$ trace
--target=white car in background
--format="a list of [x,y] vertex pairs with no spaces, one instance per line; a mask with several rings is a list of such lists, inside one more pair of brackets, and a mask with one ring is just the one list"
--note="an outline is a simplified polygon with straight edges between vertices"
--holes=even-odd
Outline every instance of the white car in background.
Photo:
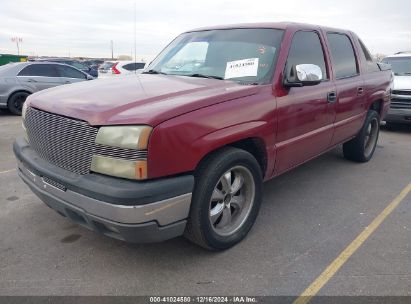
[[391,105],[385,120],[388,123],[404,123],[411,124],[411,52],[400,52],[387,57],[382,60],[383,63],[390,64],[394,75],[394,85],[391,97]]
[[104,69],[99,69],[99,73],[98,78],[106,78],[116,76],[124,76],[128,75],[141,73],[145,67],[146,63],[145,62],[125,61],[110,61],[108,64],[104,63],[103,66],[108,68]]

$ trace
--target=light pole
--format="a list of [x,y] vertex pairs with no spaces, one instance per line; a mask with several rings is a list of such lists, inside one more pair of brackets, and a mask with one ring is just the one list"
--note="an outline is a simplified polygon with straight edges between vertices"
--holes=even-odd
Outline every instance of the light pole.
[[[136,1],[134,4],[134,61],[136,64]],[[135,72],[136,74],[136,69]]]
[[110,41],[111,47],[111,59],[114,59],[113,50],[113,40]]
[[20,51],[19,44],[20,43],[24,40],[20,37],[13,37],[12,36],[11,41],[16,43],[17,49],[17,53],[19,56]]

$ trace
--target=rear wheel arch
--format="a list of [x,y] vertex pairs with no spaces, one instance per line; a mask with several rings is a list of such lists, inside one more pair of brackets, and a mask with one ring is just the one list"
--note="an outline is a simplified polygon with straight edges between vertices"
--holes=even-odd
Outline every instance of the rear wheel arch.
[[354,138],[347,142],[343,143],[343,153],[345,158],[357,162],[368,162],[372,157],[376,148],[379,135],[380,116],[376,110],[370,109],[367,113],[364,123],[359,133]]
[[9,102],[13,95],[14,95],[18,93],[26,93],[30,95],[34,92],[30,92],[29,90],[23,89],[18,89],[20,90],[13,91],[9,96],[7,102]]

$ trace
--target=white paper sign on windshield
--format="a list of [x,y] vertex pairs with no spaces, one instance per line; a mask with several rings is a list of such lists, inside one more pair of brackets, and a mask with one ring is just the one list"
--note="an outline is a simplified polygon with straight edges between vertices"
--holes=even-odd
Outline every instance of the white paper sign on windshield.
[[235,61],[227,62],[225,73],[225,79],[252,76],[257,76],[259,58],[250,58],[248,59],[239,60]]

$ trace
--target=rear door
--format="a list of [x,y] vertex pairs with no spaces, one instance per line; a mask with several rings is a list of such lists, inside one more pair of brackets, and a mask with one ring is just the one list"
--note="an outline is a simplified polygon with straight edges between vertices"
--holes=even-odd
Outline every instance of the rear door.
[[63,84],[68,84],[87,80],[87,75],[84,73],[74,68],[67,65],[56,65],[56,68]]
[[337,93],[335,127],[332,142],[332,146],[340,143],[355,135],[360,129],[363,123],[366,103],[366,95],[364,85],[364,81],[360,74],[359,63],[353,44],[351,37],[344,33],[328,32],[327,37],[332,63]]
[[57,86],[62,84],[61,80],[58,76],[57,70],[55,68],[55,64],[48,64],[39,63],[33,64],[27,66],[21,70],[17,76],[18,80],[24,85],[27,85],[33,88],[37,91]]
[[333,125],[335,114],[334,104],[335,88],[334,84],[329,78],[330,73],[328,61],[325,52],[324,42],[321,34],[316,31],[297,31],[293,37],[286,64],[287,74],[289,69],[298,64],[315,64],[321,68],[323,76],[323,80],[320,84],[312,86],[296,87],[292,87],[288,89],[288,94],[277,98],[278,127],[277,136],[277,146],[276,169],[277,174],[281,173],[325,151],[330,145],[333,132]]

